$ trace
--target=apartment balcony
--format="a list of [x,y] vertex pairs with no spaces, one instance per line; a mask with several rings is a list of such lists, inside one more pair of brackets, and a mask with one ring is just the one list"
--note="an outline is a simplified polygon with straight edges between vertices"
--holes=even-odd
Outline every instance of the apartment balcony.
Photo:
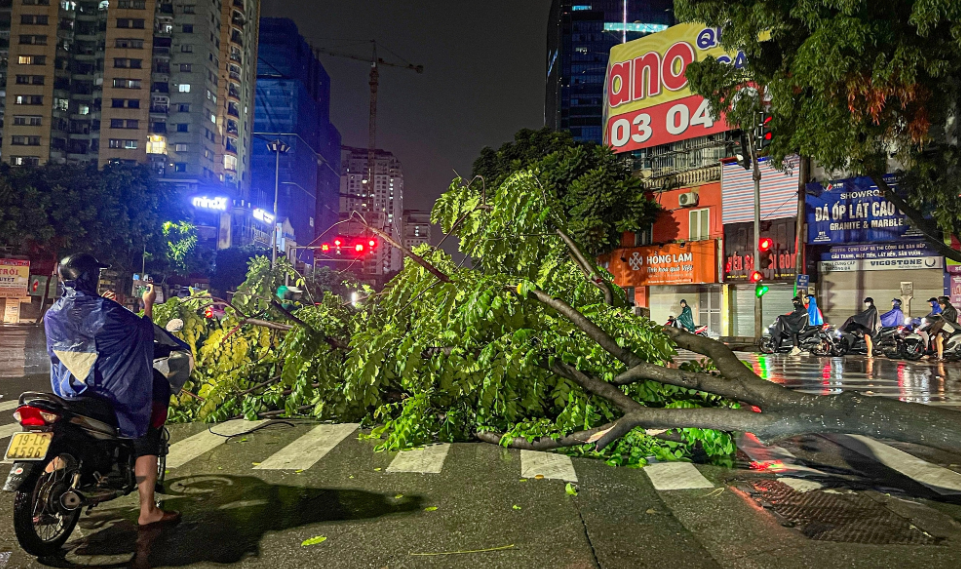
[[239,72],[230,71],[229,74],[229,78],[234,81],[240,82],[242,81],[241,76]]
[[243,40],[241,32],[237,30],[234,30],[231,35],[230,41],[236,45],[243,46]]
[[150,114],[167,115],[169,112],[169,105],[152,105],[149,110]]

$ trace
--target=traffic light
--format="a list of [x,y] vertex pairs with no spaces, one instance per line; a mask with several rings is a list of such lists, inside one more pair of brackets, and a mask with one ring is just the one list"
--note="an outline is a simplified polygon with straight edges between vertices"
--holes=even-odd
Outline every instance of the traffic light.
[[208,319],[213,319],[214,317],[214,311],[213,306],[209,306],[205,308],[204,313],[204,317]]
[[755,130],[756,146],[757,150],[762,150],[768,147],[771,143],[773,139],[773,133],[771,129],[773,117],[772,117],[765,112],[759,112],[758,123]]
[[755,291],[756,297],[760,298],[764,296],[769,290],[769,286],[765,284],[758,284]]
[[338,236],[331,242],[324,242],[317,248],[322,256],[327,257],[345,257],[349,259],[361,258],[374,253],[379,244],[377,239],[369,236],[351,237]]
[[758,270],[775,270],[775,256],[776,254],[773,239],[765,237],[762,237],[758,243],[759,259],[756,268]]
[[760,271],[755,270],[751,274],[749,278],[750,282],[755,283],[759,283],[764,279],[763,275]]
[[752,165],[748,138],[745,132],[742,130],[738,132],[738,138],[734,148],[734,154],[738,164],[746,170],[752,170]]

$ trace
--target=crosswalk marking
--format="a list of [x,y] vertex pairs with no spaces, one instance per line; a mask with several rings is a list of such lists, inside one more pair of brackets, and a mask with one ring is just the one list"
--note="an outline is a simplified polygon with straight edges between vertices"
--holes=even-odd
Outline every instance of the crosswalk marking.
[[697,489],[705,489],[714,488],[713,484],[702,475],[693,464],[685,462],[663,462],[651,464],[643,468],[656,490],[661,491]]
[[176,468],[212,450],[227,441],[226,436],[235,435],[253,429],[267,421],[265,420],[254,421],[232,420],[211,427],[215,434],[207,430],[201,432],[171,446],[167,458],[167,468]]
[[941,495],[948,495],[961,493],[961,474],[948,469],[937,466],[888,445],[860,435],[846,435],[833,438],[837,443],[858,453],[878,461],[892,469],[930,488]]
[[0,440],[10,437],[13,434],[21,430],[21,425],[17,423],[11,423],[13,424],[4,425],[0,426]]
[[440,474],[451,445],[446,443],[438,444],[428,445],[423,448],[399,452],[387,469],[388,472],[403,472]]
[[0,402],[0,412],[4,412],[9,411],[15,409],[19,406],[18,400],[10,400],[12,401]]
[[764,464],[774,472],[801,471],[816,473],[822,473],[816,469],[798,464],[797,459],[791,452],[784,448],[776,445],[764,446],[753,433],[744,433],[737,439],[737,447],[751,458],[755,462]]
[[549,479],[557,479],[572,482],[577,482],[577,477],[570,457],[559,454],[544,452],[521,450],[521,476],[525,478],[535,478],[539,476]]
[[297,470],[308,469],[322,458],[344,439],[359,428],[359,424],[326,424],[318,426],[268,458],[253,468],[263,470],[279,470],[286,469]]

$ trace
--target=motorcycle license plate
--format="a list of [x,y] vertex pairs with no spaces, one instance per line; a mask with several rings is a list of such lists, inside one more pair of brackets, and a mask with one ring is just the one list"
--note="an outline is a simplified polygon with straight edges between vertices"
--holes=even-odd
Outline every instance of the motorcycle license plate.
[[53,433],[15,433],[12,437],[5,455],[5,460],[30,461],[39,461],[45,458],[53,437]]

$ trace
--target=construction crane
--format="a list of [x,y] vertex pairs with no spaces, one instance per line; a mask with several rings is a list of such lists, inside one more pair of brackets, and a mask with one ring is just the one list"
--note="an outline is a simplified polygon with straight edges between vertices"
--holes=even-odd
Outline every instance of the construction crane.
[[371,40],[372,50],[372,56],[368,58],[352,54],[338,52],[321,48],[314,48],[315,53],[367,62],[370,64],[370,76],[369,80],[370,92],[368,161],[367,182],[371,191],[373,190],[374,180],[374,170],[377,130],[377,108],[379,77],[379,66],[393,67],[413,71],[419,74],[423,73],[424,69],[423,65],[415,65],[408,62],[402,64],[389,62],[377,56],[377,44],[376,40]]

